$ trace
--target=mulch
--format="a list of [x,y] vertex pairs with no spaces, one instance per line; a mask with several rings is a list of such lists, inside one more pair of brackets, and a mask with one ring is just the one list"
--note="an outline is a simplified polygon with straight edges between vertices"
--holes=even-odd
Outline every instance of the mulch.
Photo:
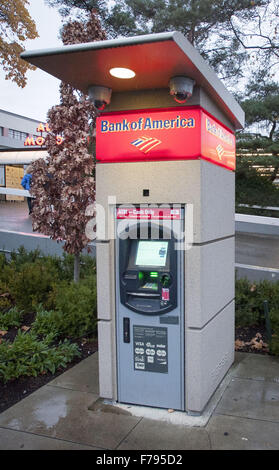
[[[57,370],[56,374],[46,373],[34,377],[22,377],[12,380],[5,384],[0,383],[0,413],[4,411],[32,393],[72,367],[98,350],[98,344],[97,340],[83,338],[74,342],[79,345],[79,349],[81,353],[80,357],[76,358],[65,368]],[[250,327],[235,328],[235,351],[258,354],[269,354],[267,344],[266,332],[264,327]],[[15,328],[10,330],[4,338],[12,341],[17,333],[17,329]],[[31,325],[34,319],[31,313],[30,316],[25,316],[24,321],[24,326]]]

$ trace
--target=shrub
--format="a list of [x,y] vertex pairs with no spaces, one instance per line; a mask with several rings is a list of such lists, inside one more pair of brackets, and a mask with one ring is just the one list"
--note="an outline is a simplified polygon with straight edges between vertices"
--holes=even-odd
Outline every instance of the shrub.
[[58,273],[51,262],[49,263],[44,260],[37,260],[32,263],[26,263],[21,266],[18,271],[14,271],[11,266],[6,269],[8,290],[14,300],[17,307],[25,311],[35,311],[38,304],[42,303],[47,308],[52,306],[50,305],[51,299],[51,292],[55,283],[58,282]]
[[96,287],[96,276],[92,275],[83,280],[78,283],[71,282],[68,286],[65,282],[56,285],[53,292],[54,296],[55,310],[45,311],[42,307],[38,310],[35,321],[32,327],[37,334],[44,335],[54,332],[61,337],[67,336],[73,338],[78,338],[86,334],[94,334],[96,331],[97,317],[96,312],[97,308]]
[[270,345],[270,351],[272,354],[279,355],[279,303],[276,309],[276,307],[275,307],[270,310],[270,320],[272,332],[272,335]]
[[10,256],[11,258],[10,263],[13,267],[15,270],[19,270],[21,266],[27,263],[32,263],[38,260],[42,255],[41,251],[37,249],[33,251],[28,251],[23,247],[25,246],[20,246],[17,252],[13,251],[12,251]]
[[52,333],[53,335],[58,336],[62,333],[59,331],[60,317],[60,312],[53,310],[48,311],[43,309],[42,305],[40,305],[36,314],[36,318],[32,325],[32,329],[36,334],[41,336],[45,336]]
[[[66,280],[70,282],[73,280],[74,266],[74,255],[64,254],[61,260],[61,275],[60,279]],[[89,276],[90,276],[96,272],[96,263],[94,257],[81,255],[80,258],[80,279],[84,279]]]
[[272,282],[265,280],[254,284],[246,279],[240,279],[236,281],[236,325],[240,326],[259,325],[264,324],[265,319],[264,314],[264,300],[267,300],[270,310],[278,307],[279,303],[279,282]]
[[59,367],[65,367],[67,363],[72,361],[75,356],[80,356],[77,344],[72,344],[66,340],[62,343],[61,342],[56,346],[50,346],[53,342],[54,336],[50,334],[40,341],[37,337],[35,333],[24,333],[19,331],[13,343],[4,340],[0,345],[0,380],[5,383],[11,379],[15,379],[21,376],[36,376],[40,373],[50,371],[53,375]]
[[257,301],[256,303],[255,285],[250,283],[247,279],[240,279],[236,280],[235,291],[235,320],[236,326],[247,326],[251,325],[258,324],[260,319],[260,312],[256,307]]
[[19,327],[21,323],[23,315],[23,312],[18,310],[15,306],[14,308],[9,309],[6,313],[1,313],[0,311],[0,330],[7,330],[12,327]]
[[267,301],[272,332],[272,337],[269,345],[269,349],[272,354],[279,355],[279,282],[271,282],[266,280],[256,283],[252,283],[245,279],[236,280],[236,326],[263,325],[265,322],[264,305],[264,301]]
[[55,300],[56,308],[60,315],[56,317],[57,324],[60,334],[76,338],[86,334],[92,333],[96,331],[97,317],[96,313],[97,309],[96,288],[96,276],[91,276],[78,283],[71,282],[67,287],[58,287]]
[[5,254],[4,253],[0,253],[0,271],[1,273],[4,267],[7,263]]

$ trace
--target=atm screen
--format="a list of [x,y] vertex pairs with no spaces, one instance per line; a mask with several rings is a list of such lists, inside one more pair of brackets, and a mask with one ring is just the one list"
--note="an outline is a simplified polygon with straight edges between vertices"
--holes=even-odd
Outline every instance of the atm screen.
[[138,244],[135,264],[139,266],[160,266],[162,267],[166,265],[167,254],[168,248],[168,241],[156,241],[151,240],[147,241],[139,241]]

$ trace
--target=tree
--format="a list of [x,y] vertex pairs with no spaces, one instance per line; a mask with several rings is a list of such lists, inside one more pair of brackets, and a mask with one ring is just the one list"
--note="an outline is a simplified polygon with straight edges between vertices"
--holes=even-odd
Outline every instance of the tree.
[[265,79],[264,72],[260,72],[248,85],[246,89],[246,97],[241,101],[241,105],[245,112],[246,118],[246,125],[245,129],[237,134],[237,153],[236,190],[237,202],[244,202],[249,204],[270,205],[279,206],[279,191],[273,183],[279,176],[279,84]]
[[271,0],[223,0],[118,0],[112,3],[107,0],[46,0],[49,5],[59,7],[61,15],[68,15],[75,7],[82,11],[86,11],[90,8],[95,7],[110,37],[153,33],[176,30],[181,31],[220,75],[223,78],[229,78],[241,75],[242,71],[241,67],[247,57],[246,51],[236,33],[236,25],[245,25],[252,22],[260,13],[260,8],[269,4]]
[[[48,235],[52,240],[65,241],[63,248],[66,252],[75,255],[75,264],[74,281],[79,280],[79,259],[81,251],[87,246],[89,241],[86,236],[85,231],[89,218],[86,214],[86,208],[95,202],[95,181],[94,177],[95,163],[93,157],[88,148],[88,136],[93,126],[96,115],[94,106],[86,96],[77,92],[69,85],[61,82],[60,89],[61,104],[49,109],[47,122],[51,131],[46,138],[46,146],[49,156],[47,161],[39,160],[32,164],[32,176],[31,195],[35,197],[33,205],[32,218],[33,230]],[[71,44],[105,39],[105,35],[95,15],[92,11],[86,24],[76,21],[71,21],[64,25],[62,32],[63,44]],[[57,145],[56,135],[64,136],[61,144]]]
[[258,8],[254,15],[253,20],[247,24],[247,27],[243,28],[243,25],[239,22],[237,18],[232,17],[230,21],[230,25],[237,40],[241,45],[244,50],[248,52],[250,59],[250,63],[253,67],[253,74],[260,69],[265,69],[265,76],[268,72],[271,76],[275,76],[278,71],[279,59],[279,5],[278,0],[270,0],[262,8]]
[[279,85],[274,82],[268,82],[264,81],[264,74],[262,71],[246,88],[247,97],[240,103],[245,112],[246,120],[246,129],[238,134],[238,144],[239,152],[248,153],[253,157],[255,164],[259,165],[261,160],[265,160],[266,164],[270,165],[270,169],[261,169],[269,178],[272,182],[279,177]]
[[0,38],[0,63],[2,66],[5,73],[5,78],[14,81],[18,86],[23,88],[27,83],[26,74],[28,69],[34,70],[36,68],[20,58],[20,54],[24,49],[23,44],[26,39],[35,39],[38,35],[34,21],[32,20],[26,7],[29,3],[28,0],[1,0],[0,7],[0,29],[1,33]]

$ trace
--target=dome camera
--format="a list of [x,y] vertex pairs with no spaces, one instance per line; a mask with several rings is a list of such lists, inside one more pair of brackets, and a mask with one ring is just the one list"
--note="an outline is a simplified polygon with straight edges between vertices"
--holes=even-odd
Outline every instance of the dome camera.
[[112,89],[107,87],[99,86],[89,86],[88,91],[89,96],[95,107],[97,109],[100,111],[104,109],[106,105],[110,104]]
[[177,77],[172,77],[169,82],[170,94],[174,99],[177,102],[181,104],[185,103],[192,95],[195,82],[193,79],[183,76],[175,76]]

